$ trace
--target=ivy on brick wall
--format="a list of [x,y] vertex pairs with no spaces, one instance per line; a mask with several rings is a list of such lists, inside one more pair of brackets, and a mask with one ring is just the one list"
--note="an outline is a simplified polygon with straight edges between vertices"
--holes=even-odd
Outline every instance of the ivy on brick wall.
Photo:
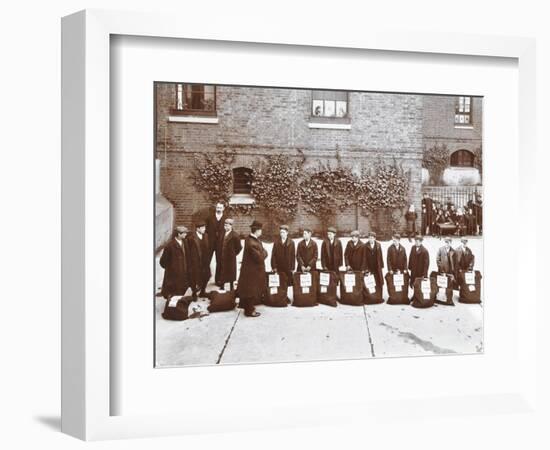
[[404,207],[407,203],[409,187],[409,176],[403,169],[394,162],[392,165],[384,164],[380,162],[374,168],[363,168],[361,178],[361,189],[358,196],[358,205],[365,211],[373,211],[377,209],[384,208],[394,209]]
[[423,155],[422,167],[428,169],[431,181],[435,184],[439,184],[441,181],[443,173],[449,162],[449,151],[445,143],[441,144],[436,144],[432,147],[428,147],[424,150]]

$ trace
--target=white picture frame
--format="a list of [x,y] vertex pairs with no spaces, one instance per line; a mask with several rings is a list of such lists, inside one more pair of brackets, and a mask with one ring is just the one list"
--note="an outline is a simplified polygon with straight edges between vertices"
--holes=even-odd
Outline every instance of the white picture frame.
[[[536,196],[529,175],[536,165],[535,125],[536,121],[535,41],[528,38],[464,35],[437,33],[397,33],[374,29],[352,30],[344,34],[315,32],[313,26],[305,31],[290,29],[274,31],[233,27],[230,22],[211,31],[199,23],[187,22],[183,28],[179,19],[171,15],[87,10],[63,18],[62,23],[62,278],[62,432],[87,440],[159,436],[203,432],[259,429],[268,421],[274,427],[327,423],[335,419],[393,417],[395,399],[368,402],[345,397],[341,403],[316,404],[307,399],[301,407],[279,404],[250,413],[227,404],[216,405],[216,412],[207,420],[186,413],[112,415],[111,393],[120,387],[113,381],[109,365],[120,356],[111,348],[111,339],[116,333],[116,323],[112,323],[110,300],[113,287],[110,277],[111,247],[110,180],[117,175],[111,173],[110,149],[110,37],[114,35],[294,45],[346,49],[512,58],[518,61],[519,158],[518,165],[520,174],[517,190],[517,210],[527,222],[534,222]],[[474,406],[478,414],[494,414],[506,409],[519,413],[536,409],[536,352],[528,350],[536,347],[536,292],[534,284],[524,290],[521,309],[517,311],[517,350],[520,363],[517,380],[498,395],[466,392],[462,398],[443,397],[428,400],[438,412],[438,417],[468,415]],[[402,398],[400,415],[425,413],[426,398]],[[516,249],[518,261],[536,261],[536,248],[531,241]],[[530,267],[515,265],[518,277],[527,277]],[[295,370],[312,372],[314,364],[302,364]],[[387,371],[406,361],[383,362]],[[251,372],[266,371],[266,367],[248,367],[237,369]],[[362,361],[348,363],[360,371]],[[229,372],[238,368],[215,368]],[[278,366],[270,365],[272,371],[279,370]]]

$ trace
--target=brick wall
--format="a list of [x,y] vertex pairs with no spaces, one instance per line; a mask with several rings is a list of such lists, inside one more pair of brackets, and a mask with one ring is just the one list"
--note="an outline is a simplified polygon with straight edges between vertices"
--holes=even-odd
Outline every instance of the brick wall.
[[[299,157],[299,150],[306,156],[306,165],[317,165],[319,160],[335,164],[338,151],[344,164],[359,171],[362,164],[371,165],[379,161],[398,162],[410,173],[410,200],[419,210],[421,193],[421,162],[424,145],[423,134],[423,96],[417,95],[366,93],[349,93],[348,109],[351,126],[350,130],[309,129],[311,102],[311,90],[217,86],[217,124],[174,123],[167,120],[175,99],[175,84],[157,84],[157,141],[156,156],[161,160],[160,179],[161,192],[175,207],[175,223],[188,225],[210,205],[204,194],[196,191],[192,181],[195,155],[211,152],[235,151],[237,155],[232,167],[254,167],[258,158],[273,154],[284,154],[290,159]],[[370,227],[369,220],[351,208],[343,213],[339,213],[335,225],[345,233],[357,227],[366,232]],[[321,227],[319,220],[300,209],[293,223],[289,224],[294,233],[307,224],[319,232]],[[266,221],[260,211],[254,211],[252,216],[235,216],[237,231],[245,233],[253,218]]]

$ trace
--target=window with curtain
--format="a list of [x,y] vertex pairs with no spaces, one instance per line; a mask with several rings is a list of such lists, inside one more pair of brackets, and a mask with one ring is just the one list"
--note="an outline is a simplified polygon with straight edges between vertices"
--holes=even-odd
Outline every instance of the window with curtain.
[[175,114],[179,114],[216,115],[216,87],[212,85],[196,84],[187,84],[177,83],[176,86],[175,104],[171,112]]
[[312,106],[311,115],[314,117],[337,118],[343,118],[348,116],[348,93],[344,91],[332,91],[314,90],[312,93]]
[[455,110],[455,125],[472,125],[472,97],[459,96],[456,103]]

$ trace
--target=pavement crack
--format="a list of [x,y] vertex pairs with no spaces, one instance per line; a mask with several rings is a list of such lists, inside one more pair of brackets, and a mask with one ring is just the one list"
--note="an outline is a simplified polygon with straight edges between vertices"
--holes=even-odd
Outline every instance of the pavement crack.
[[216,364],[220,364],[222,358],[225,350],[228,344],[233,331],[235,327],[241,312],[240,308],[237,315],[228,335],[226,339],[223,347],[220,353],[216,362]]
[[363,308],[366,325],[367,330],[368,334],[368,338],[371,351],[372,357],[375,357],[374,347],[370,331],[365,305],[363,305]]

